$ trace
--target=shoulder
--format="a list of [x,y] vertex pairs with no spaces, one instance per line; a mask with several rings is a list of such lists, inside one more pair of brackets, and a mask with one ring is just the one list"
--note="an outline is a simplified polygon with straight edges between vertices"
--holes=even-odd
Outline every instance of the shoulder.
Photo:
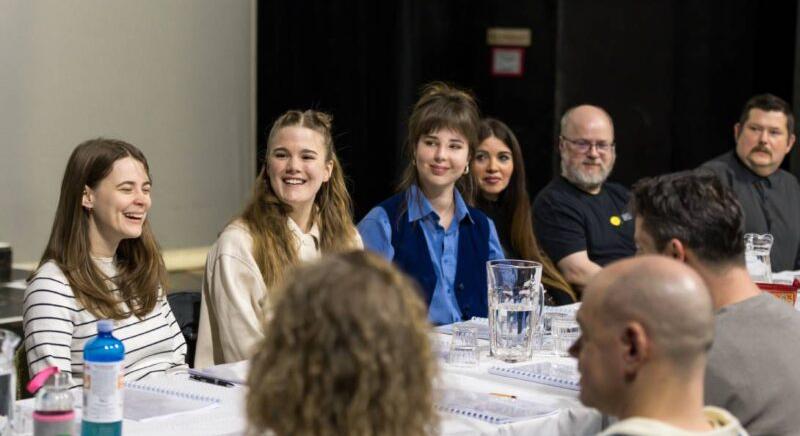
[[29,281],[26,291],[26,295],[36,289],[56,289],[60,291],[67,292],[72,296],[72,291],[68,280],[64,273],[54,260],[50,260],[43,264]]
[[781,183],[793,190],[800,193],[800,183],[798,183],[797,177],[793,174],[787,171],[782,169],[778,169],[777,174],[779,178]]
[[630,190],[622,184],[614,182],[607,182],[603,184],[603,189],[606,194],[615,197],[621,197],[627,200],[630,195]]
[[249,252],[252,250],[253,238],[246,224],[242,221],[238,219],[226,226],[220,234],[215,244],[216,251],[220,254],[239,253],[243,251]]
[[487,225],[490,220],[487,214],[481,210],[477,208],[471,206],[467,206],[467,209],[473,221],[482,225]]
[[27,307],[43,303],[52,304],[58,304],[69,307],[75,307],[76,303],[74,293],[66,277],[63,272],[54,261],[48,261],[39,268],[33,277],[29,281],[24,294],[23,305]]
[[739,165],[733,151],[729,151],[710,160],[702,164],[699,168],[711,171],[717,175],[721,176],[729,172],[733,171],[735,165]]

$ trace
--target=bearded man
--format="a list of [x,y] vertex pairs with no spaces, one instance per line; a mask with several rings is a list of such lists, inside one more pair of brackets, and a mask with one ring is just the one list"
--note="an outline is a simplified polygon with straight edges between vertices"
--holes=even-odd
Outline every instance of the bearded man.
[[602,108],[590,105],[580,105],[567,110],[561,118],[561,131],[558,144],[561,160],[561,174],[544,188],[536,197],[533,208],[535,233],[545,251],[572,285],[580,290],[586,285],[589,279],[606,264],[635,254],[633,217],[627,210],[630,192],[620,184],[607,182],[616,158],[613,123],[609,114]]

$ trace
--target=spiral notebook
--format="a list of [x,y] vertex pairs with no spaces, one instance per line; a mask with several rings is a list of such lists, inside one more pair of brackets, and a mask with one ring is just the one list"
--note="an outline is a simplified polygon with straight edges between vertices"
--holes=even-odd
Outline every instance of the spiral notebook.
[[487,371],[492,374],[523,380],[542,384],[576,391],[580,390],[580,376],[577,369],[574,365],[552,363],[550,362],[541,362],[522,366],[500,367],[492,367]]
[[437,393],[435,404],[436,409],[442,412],[464,416],[499,425],[545,416],[557,413],[557,408],[515,398],[511,395],[471,392],[453,389],[439,389]]
[[138,421],[144,421],[170,417],[180,414],[218,407],[221,400],[206,391],[206,387],[199,383],[192,389],[188,389],[183,386],[166,386],[141,382],[125,382],[123,406],[123,418]]

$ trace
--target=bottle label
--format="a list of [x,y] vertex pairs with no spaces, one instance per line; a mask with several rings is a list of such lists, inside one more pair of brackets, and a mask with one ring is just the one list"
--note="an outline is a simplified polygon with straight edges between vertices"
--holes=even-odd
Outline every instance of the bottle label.
[[123,388],[124,384],[121,361],[117,362],[84,362],[84,379],[83,396],[84,400],[83,419],[97,423],[109,423],[121,421],[123,417]]

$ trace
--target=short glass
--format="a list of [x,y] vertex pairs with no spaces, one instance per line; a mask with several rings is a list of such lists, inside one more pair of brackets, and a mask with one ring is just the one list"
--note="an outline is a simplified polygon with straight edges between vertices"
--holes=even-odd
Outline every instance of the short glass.
[[563,313],[555,312],[544,312],[538,325],[535,332],[533,350],[540,353],[548,354],[553,351],[552,321],[556,319],[567,319],[568,315]]
[[477,330],[475,326],[461,325],[453,325],[452,334],[448,356],[447,360],[449,364],[457,366],[476,366],[479,362],[479,350],[477,338]]
[[580,336],[581,333],[579,325],[575,320],[569,319],[554,319],[552,322],[553,350],[555,355],[562,356],[569,356],[569,349]]
[[771,234],[762,234],[748,233],[744,235],[745,249],[745,256],[748,273],[755,282],[772,283],[772,272],[770,254],[774,239]]

